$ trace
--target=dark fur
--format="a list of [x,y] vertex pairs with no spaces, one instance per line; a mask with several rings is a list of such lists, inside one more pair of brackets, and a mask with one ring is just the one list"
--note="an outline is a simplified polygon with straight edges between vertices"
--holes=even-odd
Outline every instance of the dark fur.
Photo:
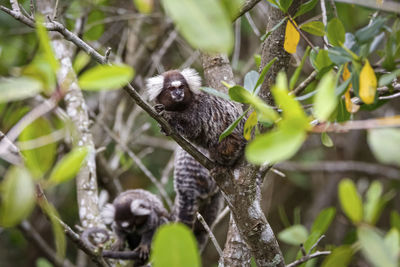
[[[157,104],[156,108],[175,130],[196,145],[208,150],[211,158],[221,165],[230,166],[234,165],[242,156],[246,141],[243,136],[243,128],[245,122],[241,121],[231,134],[219,143],[219,137],[223,131],[241,115],[238,107],[230,101],[201,92],[196,94],[191,91],[186,81],[179,71],[173,70],[163,74],[164,78],[164,84],[163,89],[156,99]],[[172,99],[169,85],[173,80],[178,80],[184,82],[184,87],[185,97],[183,101],[177,102]]]
[[[176,193],[175,203],[173,211],[174,219],[183,223],[193,230],[199,245],[200,251],[204,248],[208,239],[208,235],[201,223],[196,220],[196,212],[199,212],[204,218],[209,226],[213,223],[221,209],[223,204],[223,197],[214,181],[210,176],[209,171],[198,162],[189,154],[180,147],[177,150],[175,159],[174,180],[174,186]],[[203,153],[207,155],[207,151],[200,149]]]
[[[129,190],[122,193],[114,200],[112,204],[115,210],[114,219],[112,224],[112,228],[117,238],[116,242],[112,246],[112,250],[103,250],[103,256],[111,258],[131,259],[135,259],[135,265],[141,266],[147,261],[153,236],[156,230],[160,225],[169,221],[170,217],[168,213],[163,206],[161,201],[154,195],[144,190],[138,189],[133,190]],[[151,213],[147,215],[136,215],[131,212],[130,204],[136,199],[144,200],[144,208],[151,210]],[[83,235],[83,240],[87,243],[90,235],[97,234],[97,232],[104,234],[104,229],[100,230],[95,227],[93,231],[89,231]],[[130,226],[126,227],[121,226],[123,222],[128,222]],[[117,251],[122,250],[126,247],[126,242],[130,251]]]

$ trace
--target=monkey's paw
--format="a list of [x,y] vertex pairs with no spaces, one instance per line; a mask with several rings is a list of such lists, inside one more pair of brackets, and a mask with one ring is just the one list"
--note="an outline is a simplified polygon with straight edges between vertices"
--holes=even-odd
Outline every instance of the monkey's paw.
[[148,258],[149,254],[149,246],[147,245],[141,244],[143,245],[139,245],[134,251],[137,251],[138,255],[141,260],[146,260]]
[[165,106],[162,104],[156,104],[154,107],[155,110],[158,114],[163,115],[163,114],[165,111]]

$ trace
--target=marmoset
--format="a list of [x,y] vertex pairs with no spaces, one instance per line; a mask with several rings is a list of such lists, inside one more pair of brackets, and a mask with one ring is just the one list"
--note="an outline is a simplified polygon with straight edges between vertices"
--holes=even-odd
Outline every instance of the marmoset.
[[[181,222],[185,224],[192,229],[197,240],[200,250],[203,250],[208,241],[208,234],[201,223],[196,220],[196,212],[199,212],[203,217],[208,225],[211,225],[215,220],[223,205],[223,197],[215,182],[211,177],[208,170],[204,167],[182,148],[178,147],[176,153],[174,167],[174,188],[176,192],[176,196],[173,211],[174,220]],[[203,149],[198,149],[207,156],[209,154]]]
[[231,134],[219,142],[219,137],[224,130],[240,116],[240,109],[233,103],[227,100],[200,91],[201,79],[197,72],[192,69],[185,69],[181,71],[177,70],[171,70],[157,76],[147,79],[146,83],[149,100],[155,100],[156,104],[155,108],[169,123],[178,133],[182,135],[195,145],[207,149],[211,159],[224,166],[232,166],[239,160],[243,153],[246,141],[243,135],[243,128],[245,122],[241,121]]
[[[112,246],[112,250],[103,250],[103,257],[126,259],[135,259],[135,265],[142,265],[148,258],[151,244],[153,236],[156,230],[160,225],[169,221],[170,217],[159,198],[147,191],[139,189],[125,191],[116,197],[112,204],[107,204],[101,212],[101,216],[106,224],[111,224],[114,232],[117,238],[116,242]],[[106,229],[92,228],[84,232],[83,239],[86,243],[90,242],[90,236],[95,234],[108,235]],[[117,251],[122,250],[126,247],[126,241],[129,249],[134,251]]]

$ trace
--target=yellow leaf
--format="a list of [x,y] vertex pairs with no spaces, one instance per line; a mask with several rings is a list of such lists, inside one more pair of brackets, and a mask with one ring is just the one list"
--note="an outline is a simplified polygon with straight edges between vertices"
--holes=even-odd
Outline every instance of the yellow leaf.
[[366,62],[361,71],[359,79],[360,82],[359,95],[362,101],[366,104],[372,104],[374,101],[377,88],[377,80],[374,71],[371,66],[368,60],[366,60]]
[[253,111],[248,118],[244,126],[243,135],[246,140],[250,140],[251,138],[251,133],[253,128],[254,128],[258,121],[257,119],[257,115],[256,111]]
[[[290,21],[288,21],[286,26],[285,35],[284,48],[287,52],[292,54],[296,53],[296,49],[300,39],[300,35],[299,33]],[[298,25],[293,21],[295,23],[296,27]]]
[[358,111],[360,107],[359,105],[355,104],[351,101],[350,92],[350,88],[346,91],[345,96],[345,102],[346,110],[351,113],[354,113]]
[[348,69],[348,63],[346,63],[344,67],[344,70],[342,76],[343,80],[345,81],[350,78],[351,73],[350,72]]

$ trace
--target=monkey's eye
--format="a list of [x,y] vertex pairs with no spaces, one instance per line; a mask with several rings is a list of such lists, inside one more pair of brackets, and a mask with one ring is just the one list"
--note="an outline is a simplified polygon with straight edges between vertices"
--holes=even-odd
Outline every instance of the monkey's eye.
[[183,84],[179,86],[179,89],[184,89],[184,85]]
[[169,86],[171,87],[166,88],[171,91],[175,89],[175,87],[173,87]]

